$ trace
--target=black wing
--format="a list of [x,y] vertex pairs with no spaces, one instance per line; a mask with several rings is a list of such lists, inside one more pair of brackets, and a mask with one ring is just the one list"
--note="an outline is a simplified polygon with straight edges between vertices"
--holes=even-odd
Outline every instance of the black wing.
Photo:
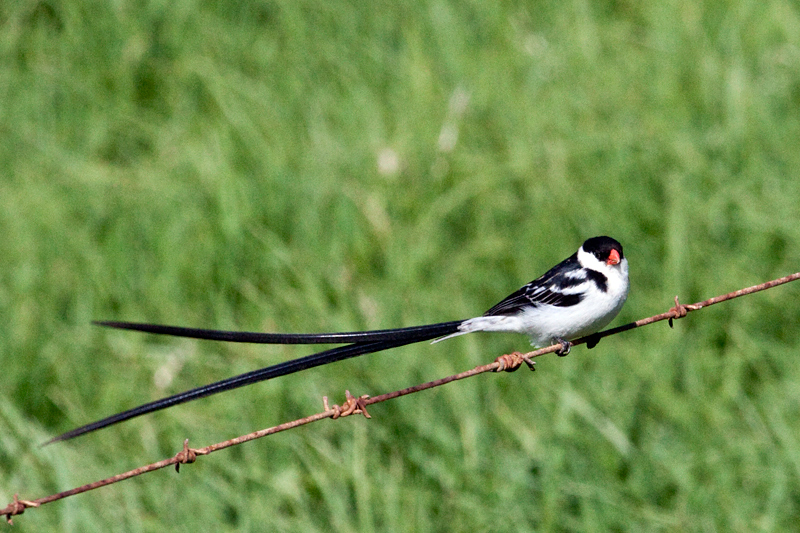
[[562,307],[574,306],[582,301],[585,296],[581,293],[564,293],[563,290],[583,284],[587,281],[585,271],[581,270],[576,253],[551,269],[542,276],[532,281],[513,293],[484,313],[484,316],[509,315],[515,314],[527,307],[547,304]]

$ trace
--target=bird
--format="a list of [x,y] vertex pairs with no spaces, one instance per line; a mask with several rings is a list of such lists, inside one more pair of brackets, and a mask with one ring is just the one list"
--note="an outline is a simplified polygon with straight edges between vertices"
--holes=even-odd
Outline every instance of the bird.
[[542,275],[511,294],[480,316],[468,319],[394,329],[333,333],[268,333],[216,330],[120,321],[96,321],[98,326],[172,336],[221,341],[269,344],[346,344],[341,346],[239,375],[147,403],[71,430],[48,440],[44,445],[67,440],[152,412],[228,390],[353,357],[429,340],[436,342],[472,332],[512,332],[527,335],[533,347],[561,344],[558,355],[568,355],[571,345],[569,341],[598,332],[615,318],[627,299],[629,287],[628,263],[620,243],[607,235],[586,239],[578,250]]

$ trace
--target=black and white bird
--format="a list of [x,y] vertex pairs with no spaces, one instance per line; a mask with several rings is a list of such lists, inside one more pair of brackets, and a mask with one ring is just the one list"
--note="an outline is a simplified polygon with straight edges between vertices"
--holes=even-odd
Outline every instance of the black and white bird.
[[108,327],[175,336],[222,341],[273,344],[342,344],[346,345],[236,376],[145,404],[72,430],[50,440],[45,444],[70,439],[148,413],[228,390],[356,356],[428,340],[436,342],[455,336],[478,331],[513,332],[528,335],[534,348],[559,343],[563,346],[558,354],[567,355],[570,347],[569,341],[597,332],[613,320],[625,303],[629,289],[628,266],[620,242],[606,235],[587,239],[575,253],[504,299],[481,316],[464,320],[396,329],[355,332],[311,334],[280,334],[211,330],[138,323],[109,321],[96,323]]

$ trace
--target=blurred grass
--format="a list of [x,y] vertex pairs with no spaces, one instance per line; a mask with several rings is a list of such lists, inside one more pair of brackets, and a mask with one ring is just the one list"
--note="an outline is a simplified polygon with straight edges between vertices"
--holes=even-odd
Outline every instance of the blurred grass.
[[[618,323],[665,310],[676,293],[688,303],[799,270],[800,10],[791,2],[373,2],[174,2],[72,3],[14,0],[0,5],[0,504],[66,489],[173,454],[186,436],[199,446],[317,411],[321,395],[377,394],[465,369],[527,344],[521,337],[489,335],[410,347],[317,369],[149,416],[64,445],[36,447],[53,434],[170,393],[310,352],[308,348],[239,346],[161,339],[92,328],[92,319],[119,319],[265,331],[329,331],[410,325],[474,316],[566,256],[589,235],[610,234],[621,241],[631,264],[632,292]],[[800,381],[797,287],[787,286],[691,315],[670,331],[662,324],[608,339],[595,350],[541,361],[538,372],[485,376],[374,407],[371,419],[317,424],[206,458],[177,476],[166,471],[34,510],[15,520],[19,531],[157,530],[408,531],[434,530],[507,531],[550,530],[780,531],[795,528],[800,512]]]

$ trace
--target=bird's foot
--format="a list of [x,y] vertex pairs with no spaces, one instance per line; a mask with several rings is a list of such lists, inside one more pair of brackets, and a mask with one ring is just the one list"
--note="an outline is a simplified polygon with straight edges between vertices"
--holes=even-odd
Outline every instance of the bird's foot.
[[555,343],[561,344],[561,348],[555,352],[559,357],[563,357],[568,355],[571,350],[571,343],[563,338],[558,337],[553,339]]
[[601,338],[598,334],[593,334],[587,338],[586,345],[588,349],[591,349],[595,347],[600,342]]

